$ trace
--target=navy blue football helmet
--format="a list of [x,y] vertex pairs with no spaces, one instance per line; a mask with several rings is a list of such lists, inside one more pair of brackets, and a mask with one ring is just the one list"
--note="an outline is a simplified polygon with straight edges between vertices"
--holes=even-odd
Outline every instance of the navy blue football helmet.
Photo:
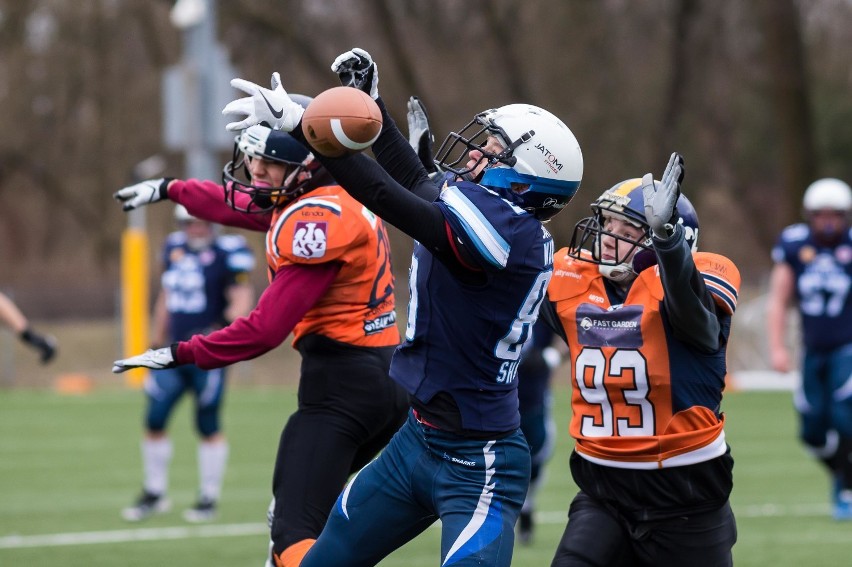
[[[223,183],[226,201],[234,210],[250,213],[265,213],[297,197],[312,188],[309,182],[313,175],[321,168],[320,164],[306,148],[288,133],[271,129],[264,125],[254,125],[244,130],[236,137],[231,161],[226,164],[223,170]],[[281,186],[253,185],[246,159],[258,158],[288,166],[287,174]],[[312,98],[303,95],[293,94],[289,98],[306,108]],[[238,205],[234,196],[239,193],[247,194],[251,197],[245,206]]]
[[[656,254],[652,247],[651,230],[645,217],[644,202],[641,179],[636,178],[623,181],[606,191],[591,204],[593,216],[582,219],[575,226],[569,246],[569,255],[573,258],[598,264],[602,275],[614,281],[625,281],[633,278],[642,271],[657,263]],[[685,195],[681,194],[676,205],[680,218],[677,223],[683,226],[686,240],[693,252],[697,250],[699,224],[696,211]],[[642,236],[634,240],[605,230],[606,218],[611,216],[620,218],[637,227],[642,229]],[[601,237],[605,235],[632,245],[625,253],[619,254],[616,250],[616,257],[611,260],[602,260],[601,255]]]

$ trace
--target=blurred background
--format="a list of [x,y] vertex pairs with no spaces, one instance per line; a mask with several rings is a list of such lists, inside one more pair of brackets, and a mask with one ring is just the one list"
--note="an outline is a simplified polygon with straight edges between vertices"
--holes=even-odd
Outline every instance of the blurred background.
[[[659,174],[673,149],[686,155],[687,173],[684,189],[699,210],[702,249],[731,256],[745,277],[740,314],[734,325],[742,350],[731,349],[735,367],[763,367],[761,298],[770,266],[769,249],[781,228],[799,218],[802,192],[813,179],[830,175],[852,182],[852,5],[851,0],[648,0],[523,0],[227,0],[0,0],[0,182],[0,290],[10,295],[37,325],[60,336],[60,356],[52,367],[39,368],[10,335],[0,342],[0,384],[44,384],[59,372],[82,372],[106,378],[121,341],[117,334],[121,235],[129,220],[110,196],[119,188],[139,179],[164,176],[220,178],[221,167],[230,157],[232,139],[224,133],[220,108],[238,94],[227,83],[234,75],[267,85],[271,71],[279,71],[287,91],[312,95],[337,84],[329,66],[337,54],[356,45],[370,51],[380,67],[380,91],[400,125],[405,126],[405,102],[413,93],[425,100],[438,144],[449,130],[461,128],[477,111],[519,101],[546,107],[564,120],[580,141],[586,165],[581,189],[571,206],[549,225],[559,244],[566,245],[575,221],[588,213],[588,203],[615,182],[651,171]],[[173,224],[169,205],[148,208],[151,291],[158,289],[157,251]],[[406,278],[410,240],[393,233],[398,283]],[[266,285],[264,269],[254,274],[258,291]],[[247,235],[261,255],[262,236]]]

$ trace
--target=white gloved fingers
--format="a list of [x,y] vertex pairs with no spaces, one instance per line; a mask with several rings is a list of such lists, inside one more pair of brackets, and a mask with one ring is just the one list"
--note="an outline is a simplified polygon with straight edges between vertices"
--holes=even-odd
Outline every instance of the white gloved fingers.
[[234,88],[242,91],[249,95],[253,95],[257,93],[261,88],[260,86],[252,82],[239,78],[235,78],[230,81],[230,85]]
[[160,188],[164,181],[163,177],[144,181],[121,189],[113,194],[114,198],[123,203],[123,210],[126,211],[132,210],[141,206],[156,202],[162,199]]
[[143,367],[153,369],[160,369],[171,368],[176,366],[170,347],[166,347],[155,350],[151,349],[139,355],[115,361],[112,368],[112,373],[121,373],[134,368]]

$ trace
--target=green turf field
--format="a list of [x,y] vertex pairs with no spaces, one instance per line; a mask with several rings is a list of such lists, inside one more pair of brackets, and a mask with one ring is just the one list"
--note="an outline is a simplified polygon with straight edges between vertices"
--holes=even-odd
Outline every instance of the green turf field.
[[[282,388],[233,388],[227,399],[225,423],[231,443],[231,457],[218,521],[202,526],[187,525],[180,512],[193,502],[196,484],[195,449],[186,403],[175,416],[172,428],[175,446],[171,483],[172,512],[137,525],[121,521],[118,510],[129,504],[140,488],[139,436],[141,429],[142,395],[137,391],[99,390],[84,396],[68,397],[44,391],[0,390],[0,565],[84,567],[162,565],[189,566],[262,566],[267,540],[265,524],[269,479],[280,427],[295,404],[295,391]],[[734,550],[738,566],[852,565],[852,523],[838,524],[829,518],[827,481],[821,470],[807,458],[795,439],[795,419],[787,392],[733,392],[726,395],[727,432],[736,460],[733,505],[738,518],[739,541]],[[559,390],[557,404],[560,438],[540,500],[535,543],[529,547],[516,546],[514,566],[547,566],[564,525],[565,511],[575,490],[567,475],[566,461],[571,447],[565,433],[567,392]],[[382,567],[438,566],[438,529],[433,529],[384,560]]]

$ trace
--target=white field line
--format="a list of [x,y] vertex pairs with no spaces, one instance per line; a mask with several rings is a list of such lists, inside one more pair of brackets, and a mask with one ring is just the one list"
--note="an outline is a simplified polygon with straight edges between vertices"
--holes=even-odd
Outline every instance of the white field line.
[[[197,539],[222,537],[268,535],[268,526],[264,523],[245,523],[243,524],[221,524],[217,525],[130,529],[90,532],[76,532],[34,535],[12,535],[0,537],[0,550],[40,547],[48,547],[164,540]],[[788,505],[764,504],[762,505],[751,505],[735,508],[735,514],[738,518],[785,517],[828,517],[830,510],[828,504],[810,504]],[[567,519],[567,511],[541,511],[536,513],[536,522],[542,524],[563,524]]]

